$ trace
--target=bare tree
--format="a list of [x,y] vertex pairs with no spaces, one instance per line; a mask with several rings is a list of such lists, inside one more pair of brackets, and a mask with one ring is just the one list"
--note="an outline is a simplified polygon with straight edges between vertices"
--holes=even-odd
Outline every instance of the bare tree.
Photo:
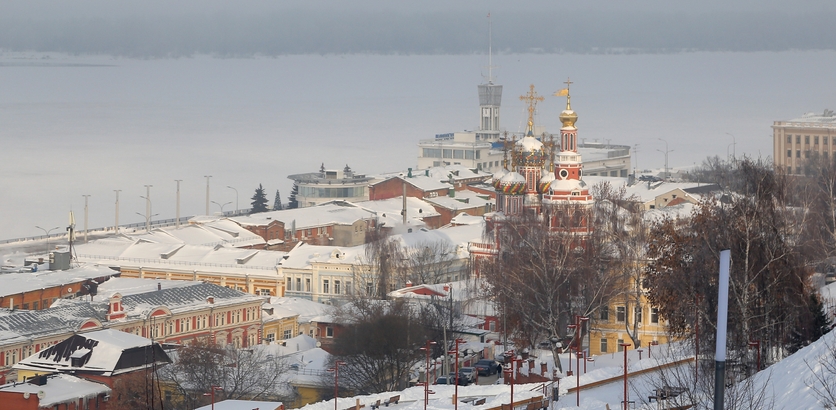
[[219,394],[228,399],[263,399],[280,397],[278,388],[287,367],[282,358],[272,355],[260,346],[242,349],[229,345],[223,347],[215,345],[207,341],[197,341],[190,345],[181,347],[174,355],[176,362],[160,370],[161,377],[175,386],[180,395],[180,399],[186,407],[196,407],[207,402],[202,393],[209,392],[212,386],[220,386],[223,390]]
[[[395,390],[405,388],[410,369],[423,356],[418,349],[430,338],[426,325],[417,310],[403,300],[376,300],[360,299],[353,303],[342,306],[336,316],[343,326],[343,330],[335,335],[333,347],[334,355],[333,360],[344,361],[346,365],[340,368],[340,385],[358,394],[364,394]],[[322,383],[332,383],[334,380],[325,376]]]
[[[578,206],[568,206],[560,208],[545,209],[542,216],[529,213],[505,218],[496,229],[501,253],[494,259],[482,265],[484,276],[488,282],[490,294],[499,305],[503,317],[518,346],[532,346],[546,338],[567,339],[567,325],[574,321],[573,315],[588,315],[608,303],[613,291],[614,282],[608,260],[602,254],[602,237],[597,234],[579,234],[572,230],[585,218],[589,218],[588,209]],[[561,369],[557,354],[554,354],[556,368]],[[553,352],[556,353],[556,344],[552,343]]]
[[458,256],[456,245],[442,241],[422,242],[402,250],[401,261],[398,271],[398,283],[404,284],[408,282],[415,284],[434,284],[462,278],[468,270],[467,260]]
[[[673,334],[678,337],[692,336],[697,320],[703,330],[697,342],[705,353],[712,353],[717,301],[717,283],[712,272],[717,272],[720,249],[730,249],[732,253],[729,311],[729,347],[746,346],[749,340],[758,339],[767,360],[778,360],[798,345],[789,343],[792,335],[811,323],[806,323],[810,291],[807,280],[810,273],[799,249],[798,232],[792,221],[787,201],[786,178],[761,163],[745,159],[736,163],[734,180],[738,181],[739,191],[728,191],[722,196],[708,198],[701,202],[687,221],[665,220],[654,226],[649,237],[648,254],[650,261],[647,266],[645,284],[652,303],[659,307],[661,316],[665,317]],[[731,354],[742,354],[746,349],[730,349]]]

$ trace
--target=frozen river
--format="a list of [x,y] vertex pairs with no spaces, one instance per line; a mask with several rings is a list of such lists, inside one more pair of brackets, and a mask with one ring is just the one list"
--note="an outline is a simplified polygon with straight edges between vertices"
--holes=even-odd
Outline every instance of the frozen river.
[[[286,204],[291,184],[286,175],[318,170],[321,163],[330,169],[349,165],[357,172],[370,174],[402,170],[416,163],[417,140],[452,131],[475,128],[479,120],[476,87],[487,73],[487,56],[321,56],[315,55],[244,59],[187,58],[183,59],[139,60],[40,54],[0,53],[0,239],[43,234],[36,227],[66,227],[68,210],[75,210],[78,227],[83,225],[84,194],[89,197],[90,228],[113,225],[115,190],[121,190],[121,223],[144,222],[145,185],[151,185],[152,213],[168,219],[175,215],[175,179],[181,179],[182,215],[204,213],[206,175],[211,175],[211,200],[235,208],[237,188],[239,208],[246,208],[259,182],[266,188],[271,205],[277,188]],[[513,133],[522,129],[527,114],[518,98],[532,84],[547,97],[571,76],[573,108],[578,112],[579,138],[639,146],[635,160],[640,168],[663,167],[664,138],[669,143],[671,167],[698,164],[708,155],[771,156],[771,121],[795,118],[806,112],[834,108],[836,52],[702,53],[635,55],[494,55],[496,83],[504,85],[501,125]],[[549,97],[538,106],[537,123],[556,133],[564,98]]]

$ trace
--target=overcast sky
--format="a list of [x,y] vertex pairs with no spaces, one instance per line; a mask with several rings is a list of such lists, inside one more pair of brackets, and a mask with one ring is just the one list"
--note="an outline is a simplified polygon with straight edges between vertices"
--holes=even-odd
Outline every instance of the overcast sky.
[[836,13],[836,2],[828,0],[787,1],[761,0],[678,2],[647,0],[624,2],[590,0],[579,2],[540,0],[517,2],[463,0],[459,1],[426,0],[411,2],[364,0],[340,2],[320,0],[248,0],[238,1],[198,0],[129,2],[96,0],[61,2],[42,0],[5,0],[0,5],[0,49],[16,51],[36,51],[118,55],[138,57],[175,57],[198,54],[211,54],[227,56],[306,54],[374,53],[385,54],[464,54],[485,52],[487,40],[487,12],[492,14],[495,48],[499,53],[540,52],[673,52],[685,50],[750,51],[801,49],[833,49],[836,45],[836,30],[831,29]]

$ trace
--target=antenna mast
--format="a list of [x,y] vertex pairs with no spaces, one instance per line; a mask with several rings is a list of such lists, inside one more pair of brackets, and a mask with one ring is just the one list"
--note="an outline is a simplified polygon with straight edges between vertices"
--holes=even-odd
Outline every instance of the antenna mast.
[[493,66],[492,65],[492,21],[490,12],[488,13],[489,25],[489,67],[488,65],[489,71],[488,81],[490,85],[491,84],[493,83],[492,70]]

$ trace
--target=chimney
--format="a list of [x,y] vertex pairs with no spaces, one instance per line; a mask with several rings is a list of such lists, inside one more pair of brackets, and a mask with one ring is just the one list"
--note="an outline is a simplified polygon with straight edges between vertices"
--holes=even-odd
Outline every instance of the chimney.
[[158,291],[161,290],[161,282],[158,282],[157,286],[158,284],[157,289]]
[[209,304],[214,304],[214,298],[213,296],[209,296],[206,298],[206,302]]
[[412,287],[413,285],[413,284],[411,280],[407,280],[406,283],[406,287]]
[[541,362],[541,375],[545,377],[549,376],[548,375],[547,370],[548,367],[546,362]]

